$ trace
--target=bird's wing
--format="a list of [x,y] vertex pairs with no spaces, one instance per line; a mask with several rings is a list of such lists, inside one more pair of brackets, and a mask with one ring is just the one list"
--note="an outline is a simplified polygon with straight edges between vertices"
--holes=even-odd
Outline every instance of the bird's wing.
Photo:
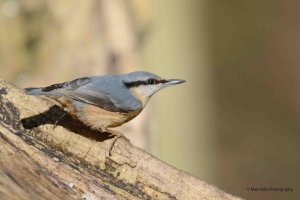
[[130,92],[127,88],[122,87],[122,83],[117,79],[116,80],[110,79],[105,79],[98,77],[88,77],[84,78],[77,79],[65,83],[52,85],[45,88],[43,90],[48,92],[50,91],[70,98],[78,101],[93,105],[100,107],[109,111],[116,112],[127,113],[134,110],[141,108],[141,104]]

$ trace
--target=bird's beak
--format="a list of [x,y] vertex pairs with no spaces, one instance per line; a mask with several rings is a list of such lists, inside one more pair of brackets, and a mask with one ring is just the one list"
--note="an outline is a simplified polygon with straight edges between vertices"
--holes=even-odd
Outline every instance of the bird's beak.
[[185,80],[175,79],[170,79],[166,80],[167,81],[163,84],[167,86],[168,86],[180,84],[185,82]]

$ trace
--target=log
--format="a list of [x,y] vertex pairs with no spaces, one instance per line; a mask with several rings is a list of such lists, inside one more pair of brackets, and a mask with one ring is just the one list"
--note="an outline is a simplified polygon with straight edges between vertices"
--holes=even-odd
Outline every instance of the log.
[[[242,199],[225,192],[216,187],[175,168],[134,146],[127,140],[123,138],[118,139],[112,149],[111,156],[107,155],[113,140],[111,134],[93,131],[68,115],[61,119],[65,112],[49,99],[26,95],[22,91],[0,79],[0,199],[14,200],[43,199],[85,199],[89,200],[102,199],[175,199],[190,200],[201,199]],[[57,120],[57,126],[53,127]]]

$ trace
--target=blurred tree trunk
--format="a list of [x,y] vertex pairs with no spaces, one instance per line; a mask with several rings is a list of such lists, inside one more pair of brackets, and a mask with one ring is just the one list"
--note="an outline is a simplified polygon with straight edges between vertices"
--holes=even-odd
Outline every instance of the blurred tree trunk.
[[153,152],[160,158],[174,165],[206,180],[214,180],[215,176],[215,161],[214,128],[215,124],[212,123],[214,112],[214,102],[212,94],[211,74],[212,72],[208,60],[206,49],[206,31],[204,27],[206,26],[205,15],[205,1],[193,0],[182,1],[178,0],[153,0],[154,21],[148,34],[145,35],[146,41],[142,51],[144,64],[150,71],[155,71],[165,77],[186,79],[186,83],[159,93],[160,97],[156,96],[154,98],[157,111],[154,115],[158,116],[154,119],[154,147]]
[[59,117],[59,110],[51,101],[32,96],[28,96],[6,83],[0,79],[0,186],[0,196],[1,200],[28,199],[85,199],[89,200],[102,199],[180,199],[184,200],[205,199],[229,199],[240,199],[224,192],[219,189],[170,166],[133,146],[123,138],[118,139],[113,148],[110,156],[107,155],[112,139],[102,133],[91,130],[69,117],[59,121],[59,126],[53,129],[53,124]]
[[[98,75],[110,73],[120,73],[138,70],[138,53],[139,47],[135,21],[130,0],[112,0],[108,1],[100,0],[78,1],[69,0],[57,1],[47,1],[33,0],[31,1],[6,1],[0,2],[0,6],[5,10],[6,15],[0,15],[0,27],[6,27],[0,29],[0,58],[1,62],[0,73],[9,80],[21,87],[34,86],[42,86],[86,76]],[[146,111],[143,114],[129,124],[127,124],[120,129],[130,133],[128,137],[132,139],[138,146],[149,150],[150,142],[144,139],[148,133],[145,121],[148,115]]]

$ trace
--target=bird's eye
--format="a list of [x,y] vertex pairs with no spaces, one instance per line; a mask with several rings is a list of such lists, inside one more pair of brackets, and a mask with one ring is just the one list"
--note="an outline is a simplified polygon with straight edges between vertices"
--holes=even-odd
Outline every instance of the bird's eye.
[[148,84],[152,84],[151,85],[156,83],[156,80],[154,79],[148,79],[147,83],[148,81]]

